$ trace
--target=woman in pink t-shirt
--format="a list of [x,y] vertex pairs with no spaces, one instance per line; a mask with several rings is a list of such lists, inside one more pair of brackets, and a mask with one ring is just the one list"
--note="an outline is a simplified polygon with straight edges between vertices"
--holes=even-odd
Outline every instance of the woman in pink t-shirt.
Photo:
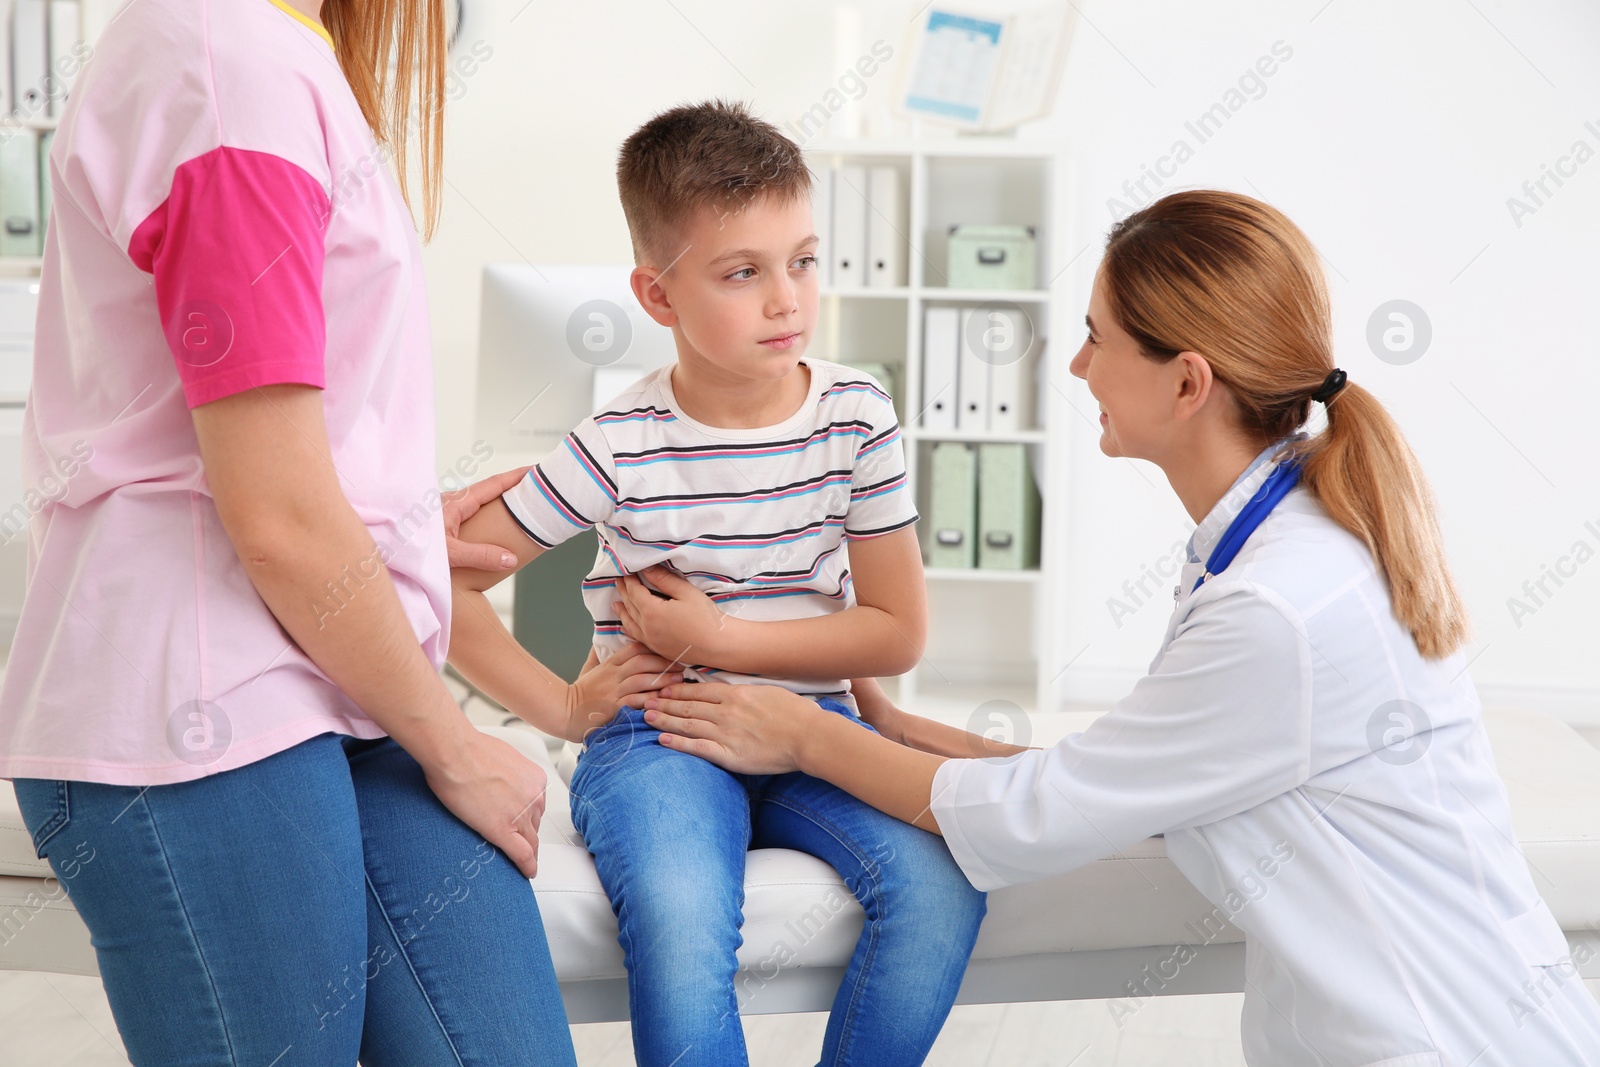
[[[532,890],[545,774],[509,746],[471,729],[439,678],[448,639],[451,588],[434,466],[432,371],[420,245],[390,158],[405,159],[409,102],[442,100],[444,27],[438,2],[275,0],[143,0],[123,6],[96,43],[59,125],[48,166],[54,197],[41,276],[34,375],[24,432],[25,481],[65,476],[65,488],[31,518],[28,592],[0,697],[0,777],[12,779],[29,829],[89,927],[116,1021],[134,1062],[321,1064],[572,1063],[570,1039]],[[542,698],[553,714],[637,692],[666,663],[644,655],[611,663],[580,692],[550,675]],[[437,217],[441,116],[427,105],[420,131],[428,225]]]

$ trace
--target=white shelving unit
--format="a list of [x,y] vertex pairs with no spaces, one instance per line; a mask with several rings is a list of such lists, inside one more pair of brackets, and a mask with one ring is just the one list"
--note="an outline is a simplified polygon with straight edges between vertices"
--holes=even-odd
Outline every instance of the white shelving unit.
[[[78,0],[78,36],[92,46],[123,0]],[[0,119],[9,127],[30,130],[37,137],[58,128],[59,115],[46,113],[25,115],[15,112]],[[8,255],[0,257],[0,277],[37,276],[42,268],[42,256],[27,256]],[[8,51],[0,56],[0,77],[10,79],[12,56]],[[8,3],[0,16],[9,19],[11,9]],[[63,106],[60,101],[53,101],[48,110],[56,110]],[[41,249],[45,220],[40,218]],[[41,160],[41,181],[48,180]]]
[[[1067,405],[1059,389],[1076,346],[1071,314],[1053,281],[1064,264],[1061,205],[1067,185],[1065,156],[1051,147],[1006,139],[835,140],[805,146],[808,159],[816,170],[844,163],[895,167],[907,197],[907,285],[892,288],[824,289],[816,354],[842,362],[894,364],[910,483],[924,518],[930,513],[925,473],[934,441],[1027,443],[1043,497],[1039,568],[1019,571],[927,567],[931,633],[922,663],[898,682],[900,701],[969,709],[980,733],[998,719],[987,703],[1012,696],[1038,710],[1055,710],[1064,663],[1053,628],[1060,584],[1063,519],[1059,481],[1066,470]],[[972,306],[986,303],[1010,304],[1026,310],[1043,345],[1032,375],[1033,428],[1014,432],[931,431],[921,426],[923,320],[928,306]],[[950,225],[959,224],[1034,225],[1038,241],[1038,289],[952,289],[944,285]]]

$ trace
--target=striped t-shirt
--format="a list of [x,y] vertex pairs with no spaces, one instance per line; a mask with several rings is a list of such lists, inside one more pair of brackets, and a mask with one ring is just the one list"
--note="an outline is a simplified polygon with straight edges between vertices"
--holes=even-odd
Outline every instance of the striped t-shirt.
[[[548,549],[590,526],[597,529],[601,546],[584,586],[584,600],[594,620],[596,645],[602,660],[626,642],[612,605],[618,599],[614,579],[659,564],[669,565],[707,594],[726,613],[750,620],[785,620],[834,614],[855,605],[846,543],[906,528],[918,518],[908,486],[899,428],[889,396],[871,376],[847,366],[806,358],[811,375],[806,401],[782,424],[752,429],[727,429],[698,423],[681,412],[673,394],[670,365],[648,375],[571,432],[557,449],[503,497],[527,535]],[[848,679],[755,677],[690,664],[686,677],[730,682],[776,684],[807,695],[844,694]]]

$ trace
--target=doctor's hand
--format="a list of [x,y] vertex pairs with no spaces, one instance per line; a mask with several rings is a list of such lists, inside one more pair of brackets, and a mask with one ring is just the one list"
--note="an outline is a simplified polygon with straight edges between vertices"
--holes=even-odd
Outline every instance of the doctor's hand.
[[645,721],[662,731],[660,743],[705,759],[735,773],[762,774],[785,773],[799,769],[798,754],[801,743],[818,716],[830,715],[813,701],[788,690],[772,686],[696,683],[671,686],[646,703]]
[[516,556],[497,545],[464,542],[459,539],[461,525],[484,505],[499,497],[522,480],[530,468],[525,467],[486,478],[464,489],[442,494],[442,508],[449,565],[453,568],[469,568],[493,573],[515,569]]
[[[718,666],[722,654],[735,636],[732,632],[737,621],[720,610],[710,598],[691,582],[665,566],[653,566],[635,575],[628,575],[616,583],[619,600],[614,602],[625,636],[678,663]],[[667,598],[662,598],[651,591],[652,587]]]
[[567,740],[581,743],[589,732],[610,722],[623,706],[641,708],[663,688],[683,681],[683,673],[675,670],[672,663],[636,643],[629,643],[602,662],[593,647],[576,681],[567,688]]

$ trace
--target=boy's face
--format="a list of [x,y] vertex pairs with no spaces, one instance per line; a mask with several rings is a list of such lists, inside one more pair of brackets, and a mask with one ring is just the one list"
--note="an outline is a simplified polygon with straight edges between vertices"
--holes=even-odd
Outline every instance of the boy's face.
[[721,211],[706,208],[681,230],[676,257],[665,269],[642,265],[633,272],[634,289],[646,311],[658,322],[674,328],[681,363],[699,363],[734,380],[773,381],[793,373],[815,330],[819,300],[815,234],[809,197],[793,197],[761,197]]

